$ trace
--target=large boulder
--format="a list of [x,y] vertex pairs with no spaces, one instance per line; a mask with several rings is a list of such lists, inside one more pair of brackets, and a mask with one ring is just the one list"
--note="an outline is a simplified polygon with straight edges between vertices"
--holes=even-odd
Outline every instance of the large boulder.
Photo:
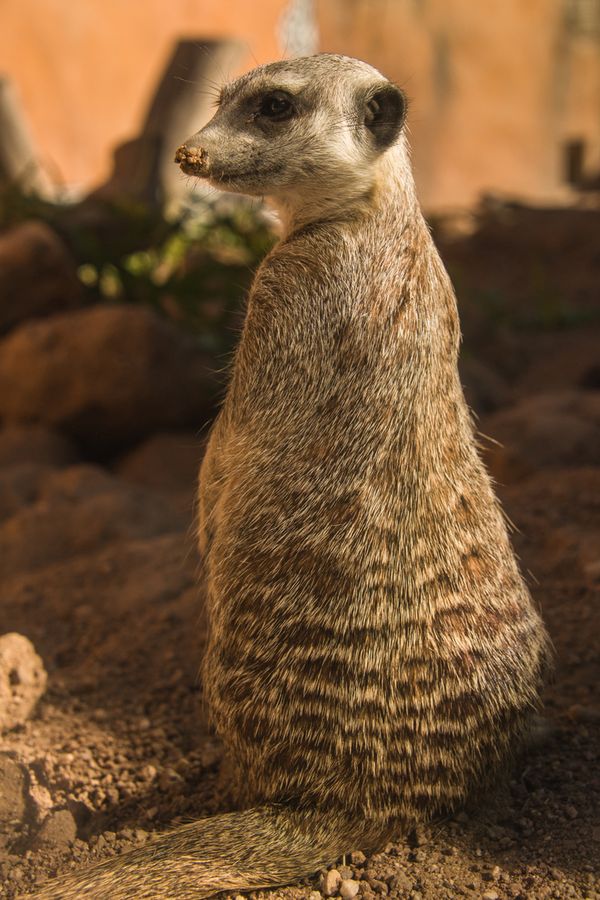
[[42,423],[67,433],[93,452],[108,452],[133,443],[154,431],[190,426],[201,427],[210,415],[216,392],[213,370],[195,338],[182,332],[145,307],[102,305],[23,324],[0,342],[0,417],[7,423]]
[[71,308],[80,304],[82,299],[82,289],[76,273],[75,264],[59,236],[45,223],[31,219],[0,235],[0,332],[5,331],[25,319]]
[[129,452],[117,462],[116,469],[120,477],[127,481],[161,490],[186,492],[192,500],[196,493],[199,469],[204,449],[204,441],[199,437],[197,432],[156,433]]
[[500,482],[507,483],[527,477],[541,468],[553,467],[594,465],[600,457],[600,394],[594,391],[576,390],[563,390],[550,393],[527,396],[517,403],[483,418],[480,424],[480,431],[495,443],[486,446],[485,456],[492,473]]

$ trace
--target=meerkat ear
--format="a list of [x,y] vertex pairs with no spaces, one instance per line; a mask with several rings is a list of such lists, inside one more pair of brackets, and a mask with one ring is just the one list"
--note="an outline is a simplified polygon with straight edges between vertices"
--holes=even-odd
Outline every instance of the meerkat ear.
[[365,105],[365,125],[374,137],[378,149],[383,150],[390,146],[397,139],[405,119],[406,111],[406,98],[400,89],[393,84],[388,82],[368,95]]

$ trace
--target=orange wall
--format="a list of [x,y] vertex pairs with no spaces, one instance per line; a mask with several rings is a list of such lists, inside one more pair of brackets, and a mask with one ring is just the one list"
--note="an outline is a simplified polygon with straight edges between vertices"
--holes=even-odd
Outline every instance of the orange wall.
[[82,187],[91,187],[110,172],[110,147],[133,135],[176,39],[234,36],[249,45],[247,67],[281,56],[275,33],[286,0],[203,0],[90,0],[2,0],[0,7],[0,74],[8,74],[15,84],[37,146],[41,149],[42,161],[52,176]]
[[416,177],[422,199],[429,207],[471,204],[482,191],[503,192],[536,200],[568,196],[562,177],[565,139],[585,138],[591,163],[600,164],[600,47],[598,33],[584,35],[567,30],[564,0],[504,0],[492,4],[473,0],[420,0],[413,2],[378,0],[317,0],[322,49],[363,57],[404,87],[412,101],[409,117]]
[[[584,139],[590,167],[600,166],[600,46],[598,33],[583,34],[566,26],[566,0],[505,0],[491,4],[473,0],[315,0],[322,49],[363,57],[404,86],[412,102],[409,116],[415,173],[421,198],[428,207],[468,206],[484,191],[502,192],[535,200],[550,200],[569,196],[562,179],[565,141]],[[282,14],[292,0],[0,0],[0,72],[10,75],[19,94],[44,165],[53,178],[81,188],[92,188],[109,174],[113,146],[134,136],[176,39],[233,36],[249,47],[241,69],[284,55],[277,36]]]

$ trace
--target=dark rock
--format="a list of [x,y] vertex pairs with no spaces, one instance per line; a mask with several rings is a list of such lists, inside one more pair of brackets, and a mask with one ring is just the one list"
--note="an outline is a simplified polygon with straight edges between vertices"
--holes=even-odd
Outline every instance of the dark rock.
[[459,369],[466,399],[470,407],[478,414],[492,412],[507,404],[510,399],[510,390],[505,380],[490,367],[475,359],[461,357],[459,361]]
[[[130,664],[131,657],[138,654],[142,669],[131,686],[137,698],[148,680],[159,667],[164,675],[173,663],[173,647],[177,648],[177,667],[185,670],[187,679],[194,684],[206,634],[202,596],[197,587],[197,560],[194,549],[180,532],[142,540],[118,541],[88,554],[69,558],[44,568],[28,568],[5,583],[4,615],[24,628],[27,622],[37,645],[50,665],[80,667],[81,677],[88,679],[89,691],[116,676],[123,694],[125,686],[119,672]],[[62,624],[69,616],[73,622],[67,632]],[[43,610],[46,618],[39,622],[38,610]],[[146,718],[148,729],[157,728]],[[147,653],[152,641],[155,650]],[[44,622],[58,623],[49,628]],[[145,726],[142,716],[140,730]]]
[[46,467],[38,464],[25,463],[21,465],[15,465],[4,469],[0,467],[0,522],[19,512],[23,508],[34,502],[38,496],[41,484],[50,470]]
[[44,222],[32,220],[23,223],[0,235],[0,332],[7,330],[25,319],[75,307],[82,301],[82,290],[76,272],[74,263],[59,236]]
[[77,461],[78,455],[73,444],[61,435],[37,425],[12,425],[0,429],[0,467],[19,465],[27,463],[58,467],[69,465]]
[[103,305],[21,325],[0,343],[0,415],[8,424],[41,423],[65,432],[80,442],[90,451],[101,454],[129,445],[155,431],[191,426],[200,428],[207,422],[215,399],[214,377],[206,356],[195,339],[160,318],[146,307]]
[[33,845],[36,850],[45,847],[55,849],[64,849],[76,839],[77,835],[77,827],[73,816],[69,810],[63,809],[51,813],[44,821],[34,840]]
[[527,393],[542,393],[569,388],[581,388],[592,390],[600,389],[600,329],[591,327],[587,329],[578,329],[571,332],[540,334],[534,336],[530,341],[530,362],[521,380],[520,390]]
[[203,443],[195,432],[178,432],[176,433],[161,433],[154,435],[134,449],[119,461],[115,469],[121,477],[129,481],[162,490],[181,491],[188,491],[192,497],[195,493],[200,464],[204,448]]
[[499,443],[485,446],[485,459],[492,473],[499,481],[506,483],[517,480],[543,467],[555,466],[595,464],[600,457],[600,394],[579,390],[533,395],[506,409],[497,412],[481,421],[480,431]]

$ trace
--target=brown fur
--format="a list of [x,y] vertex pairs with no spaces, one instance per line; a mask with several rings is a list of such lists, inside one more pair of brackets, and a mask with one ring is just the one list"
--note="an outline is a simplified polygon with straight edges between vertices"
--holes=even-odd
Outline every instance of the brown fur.
[[[206,571],[211,634],[203,672],[209,709],[236,776],[243,813],[212,818],[179,829],[143,848],[41,891],[42,898],[198,898],[215,892],[282,884],[306,875],[352,848],[375,849],[402,829],[456,808],[506,761],[525,733],[538,697],[547,655],[547,637],[518,570],[502,514],[478,453],[457,370],[459,327],[453,291],[415,199],[404,134],[395,134],[382,150],[380,135],[358,128],[356,110],[385,80],[369,66],[344,58],[322,56],[261,68],[227,89],[223,107],[212,122],[180,151],[178,159],[216,182],[253,193],[270,193],[283,216],[283,237],[257,272],[225,402],[213,429],[201,472],[200,544]],[[304,102],[308,119],[256,135],[247,124],[247,97],[283,84]],[[262,181],[258,169],[243,183],[239,146],[261,157],[264,170],[313,126],[316,135],[309,169],[320,166],[321,190],[314,193],[315,174],[297,161]],[[316,127],[324,106],[351,134],[322,136]]]

